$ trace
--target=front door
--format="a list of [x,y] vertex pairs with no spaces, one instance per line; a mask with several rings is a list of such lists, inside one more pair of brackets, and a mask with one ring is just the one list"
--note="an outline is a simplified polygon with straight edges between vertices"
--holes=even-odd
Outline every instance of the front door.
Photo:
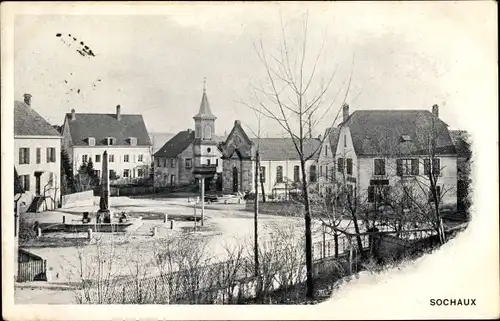
[[36,179],[35,188],[36,188],[35,191],[36,196],[39,196],[41,192],[41,184],[40,175],[36,175],[35,173],[35,181]]
[[235,168],[234,166],[232,175],[233,177],[233,193],[237,193],[238,191],[239,184],[238,183],[238,170],[236,166]]

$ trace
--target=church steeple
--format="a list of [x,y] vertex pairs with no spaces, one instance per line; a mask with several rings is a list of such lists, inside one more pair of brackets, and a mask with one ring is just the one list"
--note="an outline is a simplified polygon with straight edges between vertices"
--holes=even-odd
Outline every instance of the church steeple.
[[215,120],[216,118],[211,111],[206,92],[206,76],[204,79],[202,98],[198,114],[197,113],[194,117],[195,121],[197,119],[211,119]]

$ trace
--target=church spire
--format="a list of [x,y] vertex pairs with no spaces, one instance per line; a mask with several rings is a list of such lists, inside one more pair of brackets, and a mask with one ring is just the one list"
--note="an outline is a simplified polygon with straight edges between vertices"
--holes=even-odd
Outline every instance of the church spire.
[[206,92],[206,77],[204,77],[203,89],[202,98],[198,114],[197,114],[193,117],[196,119],[216,119],[216,117],[212,114],[208,100]]

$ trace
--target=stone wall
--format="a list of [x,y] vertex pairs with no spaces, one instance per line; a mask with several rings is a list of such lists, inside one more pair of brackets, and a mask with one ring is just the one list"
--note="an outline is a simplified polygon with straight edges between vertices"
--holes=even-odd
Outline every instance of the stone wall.
[[243,193],[247,191],[251,191],[253,188],[253,169],[251,160],[242,160],[234,158],[232,159],[227,159],[223,160],[222,185],[223,183],[223,193],[233,193],[233,168],[237,167],[238,171],[238,190]]

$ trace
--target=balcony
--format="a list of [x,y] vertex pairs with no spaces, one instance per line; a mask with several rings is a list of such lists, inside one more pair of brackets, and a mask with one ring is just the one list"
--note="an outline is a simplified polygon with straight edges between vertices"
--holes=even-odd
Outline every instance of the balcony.
[[208,165],[206,164],[201,165],[195,166],[193,172],[195,175],[212,176],[216,173],[217,169],[217,165],[216,164],[212,164]]

